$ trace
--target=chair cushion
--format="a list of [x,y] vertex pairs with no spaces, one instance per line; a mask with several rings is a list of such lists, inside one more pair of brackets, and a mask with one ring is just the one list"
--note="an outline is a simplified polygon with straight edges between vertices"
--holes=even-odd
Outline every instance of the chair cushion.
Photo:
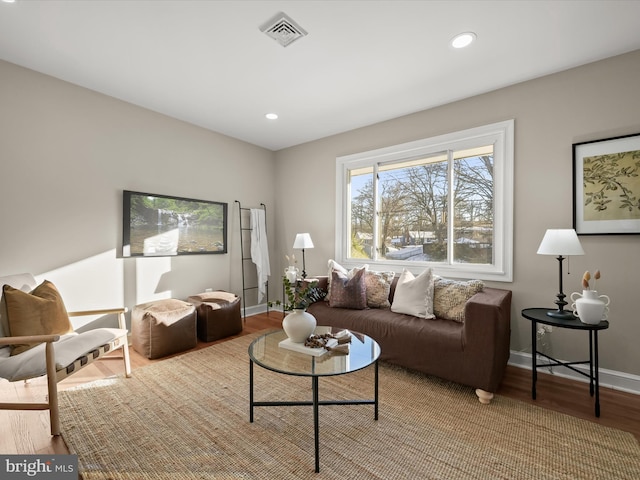
[[[66,334],[74,331],[61,297],[54,284],[46,280],[31,292],[27,293],[5,284],[3,290],[5,300],[8,328],[10,336],[20,336],[58,334]],[[12,346],[11,355],[17,355],[35,346],[35,344],[18,344]]]
[[[60,370],[71,364],[77,359],[100,347],[109,343],[117,338],[127,335],[127,329],[99,328],[81,333],[73,333],[62,335],[59,341],[53,343],[56,361],[56,370]],[[26,351],[17,355],[10,356],[6,349],[0,351],[0,378],[4,378],[10,381],[16,381],[46,375],[45,343],[41,343]]]

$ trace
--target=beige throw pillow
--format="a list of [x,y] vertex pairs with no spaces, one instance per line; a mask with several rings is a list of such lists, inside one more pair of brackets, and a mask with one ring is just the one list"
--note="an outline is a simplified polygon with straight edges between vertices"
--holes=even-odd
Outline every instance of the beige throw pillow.
[[[42,284],[38,286],[30,293],[23,292],[8,285],[4,285],[3,290],[10,336],[20,336],[62,334],[71,333],[73,329],[61,297],[56,287],[50,282],[45,280]],[[11,355],[17,355],[35,346],[37,344],[17,344],[12,346]]]
[[435,318],[433,311],[433,281],[431,269],[428,268],[416,277],[408,270],[404,269],[398,280],[391,309],[394,312],[430,319]]
[[481,280],[459,281],[436,277],[434,283],[434,313],[439,318],[460,322],[464,322],[465,318],[465,306],[467,301],[475,294],[483,290],[484,284]]
[[365,275],[367,306],[371,308],[385,308],[390,306],[389,298],[390,290],[393,279],[395,276],[395,272],[387,272],[367,271]]

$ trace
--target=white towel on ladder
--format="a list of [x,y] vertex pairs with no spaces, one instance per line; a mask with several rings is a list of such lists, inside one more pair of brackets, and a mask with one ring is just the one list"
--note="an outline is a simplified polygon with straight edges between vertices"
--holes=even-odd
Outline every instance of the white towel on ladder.
[[260,303],[266,293],[266,285],[270,272],[270,268],[267,237],[266,232],[266,224],[265,213],[263,209],[250,209],[251,219],[251,258],[257,269],[258,289],[258,302]]

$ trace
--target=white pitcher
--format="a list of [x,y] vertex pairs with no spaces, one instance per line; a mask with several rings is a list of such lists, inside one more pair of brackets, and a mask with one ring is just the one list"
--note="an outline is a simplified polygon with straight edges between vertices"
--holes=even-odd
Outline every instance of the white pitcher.
[[603,320],[607,320],[608,316],[610,299],[607,295],[602,295],[598,296],[598,292],[594,290],[583,290],[582,294],[576,292],[572,293],[570,297],[573,302],[571,306],[574,315],[579,318],[582,323],[596,325]]
[[290,284],[295,285],[296,282],[298,277],[299,271],[299,269],[292,265],[290,265],[284,270],[285,276],[290,283]]

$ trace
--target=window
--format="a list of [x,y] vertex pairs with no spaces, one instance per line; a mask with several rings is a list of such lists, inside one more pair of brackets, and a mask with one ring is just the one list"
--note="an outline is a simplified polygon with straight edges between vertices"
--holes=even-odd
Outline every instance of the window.
[[436,273],[444,276],[512,282],[513,142],[514,121],[499,123],[377,150],[339,157],[337,163],[336,259],[347,265],[367,263],[372,267],[399,271],[404,268],[417,272],[430,265]]

